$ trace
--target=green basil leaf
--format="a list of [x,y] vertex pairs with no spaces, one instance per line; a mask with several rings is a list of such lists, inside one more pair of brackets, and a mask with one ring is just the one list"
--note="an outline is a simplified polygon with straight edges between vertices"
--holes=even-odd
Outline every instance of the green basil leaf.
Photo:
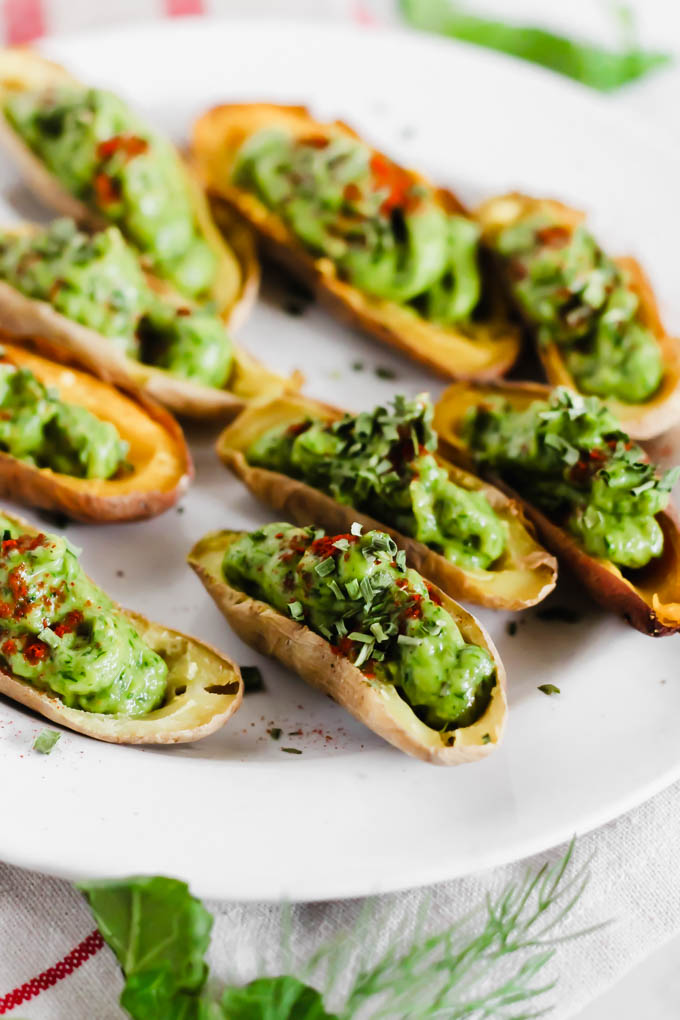
[[474,15],[448,0],[399,0],[403,16],[413,27],[499,51],[544,67],[601,91],[612,91],[649,73],[672,63],[673,59],[670,53],[643,50],[628,39],[619,51],[583,42],[533,26],[521,26]]
[[221,1001],[225,1017],[229,1020],[338,1020],[337,1016],[325,1011],[321,994],[313,988],[292,977],[283,976],[275,978],[260,978],[241,988],[228,988]]
[[115,953],[129,984],[133,976],[146,974],[149,985],[157,996],[165,995],[168,1002],[178,993],[199,993],[204,984],[207,972],[204,956],[209,944],[213,918],[200,902],[190,894],[187,883],[164,877],[134,877],[129,879],[85,882],[78,886],[87,899],[101,934]]

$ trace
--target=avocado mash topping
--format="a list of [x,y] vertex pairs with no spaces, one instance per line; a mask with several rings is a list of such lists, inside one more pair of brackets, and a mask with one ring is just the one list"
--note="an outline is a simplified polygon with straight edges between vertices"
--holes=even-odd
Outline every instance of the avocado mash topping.
[[49,468],[56,472],[82,478],[109,479],[123,467],[128,447],[112,423],[101,420],[84,407],[61,401],[55,392],[47,388],[31,371],[0,360],[0,450],[40,468]]
[[24,533],[16,523],[0,515],[0,662],[5,670],[43,691],[53,692],[69,707],[92,712],[130,716],[144,715],[162,703],[166,689],[167,665],[140,637],[129,620],[81,570],[76,552],[65,539],[51,535]]
[[664,369],[661,351],[655,335],[640,322],[639,300],[622,269],[602,251],[591,234],[581,225],[571,229],[560,224],[546,212],[531,214],[500,231],[494,243],[495,250],[506,260],[512,293],[523,314],[537,327],[539,343],[556,343],[563,348],[566,365],[580,390],[603,397],[614,397],[629,403],[643,402],[653,395],[660,385]]
[[609,410],[593,397],[584,398],[564,388],[557,388],[547,401],[537,400],[524,410],[517,410],[501,398],[485,398],[484,403],[468,412],[462,428],[462,436],[479,463],[490,466],[523,496],[546,512],[549,517],[572,532],[589,554],[610,561],[623,568],[641,568],[663,552],[664,536],[656,515],[668,505],[671,489],[680,475],[680,467],[659,475],[657,468],[646,460],[644,451],[630,440]]
[[118,224],[125,235],[151,262],[155,270],[183,292],[194,297],[207,296],[216,272],[216,257],[199,231],[182,163],[170,142],[155,133],[119,98],[107,92],[73,85],[9,94],[4,100],[4,114],[23,140],[57,178],[64,188],[111,222]]
[[218,387],[223,386],[229,378],[233,355],[231,341],[220,319],[205,309],[179,306],[149,288],[135,251],[126,242],[117,227],[110,227],[91,236],[79,231],[71,219],[58,219],[42,230],[24,234],[0,233],[0,278],[29,297],[50,303],[59,313],[108,337],[125,355],[165,369],[180,377]]
[[263,130],[250,137],[239,150],[233,178],[238,185],[253,192],[263,203],[282,217],[301,243],[314,254],[332,259],[341,275],[367,294],[403,305],[408,304],[429,320],[444,326],[468,320],[479,303],[481,286],[478,262],[478,226],[465,217],[448,213],[437,201],[432,189],[413,180],[411,175],[358,140],[346,137],[328,138],[320,134],[297,139],[280,130]]
[[417,572],[406,568],[404,555],[388,535],[377,530],[361,535],[356,524],[349,535],[325,536],[323,531],[276,523],[237,538],[228,548],[223,563],[224,576],[232,584],[314,630],[331,643],[333,650],[361,669],[365,677],[394,685],[414,711],[430,726],[442,730],[469,725],[484,713],[496,675],[492,656],[482,647],[465,642],[452,616],[444,609],[436,592]]
[[424,395],[412,400],[397,395],[391,408],[379,405],[373,412],[348,415],[332,423],[310,419],[271,429],[258,438],[245,453],[249,463],[302,479],[343,503],[364,512],[427,544],[454,564],[471,569],[486,569],[503,554],[506,541],[505,526],[482,493],[455,485],[434,456],[438,440],[432,428],[432,405]]

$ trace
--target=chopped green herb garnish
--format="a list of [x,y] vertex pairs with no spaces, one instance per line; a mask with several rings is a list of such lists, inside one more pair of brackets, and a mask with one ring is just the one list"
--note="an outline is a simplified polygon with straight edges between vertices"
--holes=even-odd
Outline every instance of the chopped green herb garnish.
[[271,738],[276,741],[280,739],[282,732],[281,728],[277,727],[270,727],[267,731]]
[[397,373],[389,367],[381,366],[376,366],[375,371],[375,375],[379,378],[387,380],[393,380],[397,378]]
[[538,690],[547,695],[561,694],[560,688],[550,683],[538,685]]
[[255,666],[241,666],[240,670],[243,682],[245,695],[263,691],[266,689],[264,683],[260,669]]
[[33,749],[42,754],[50,754],[54,747],[61,737],[61,733],[57,731],[47,730],[43,730],[36,738],[33,744]]
[[281,747],[281,751],[285,753],[298,755],[303,753],[300,749],[289,747]]
[[352,363],[352,370],[355,371],[359,372],[364,370],[364,363],[360,361],[356,361]]
[[506,631],[508,635],[512,637],[516,635],[518,627],[517,621],[509,621],[506,625]]
[[299,601],[294,601],[288,604],[288,609],[292,618],[296,620],[300,620],[304,618],[304,613],[302,605]]

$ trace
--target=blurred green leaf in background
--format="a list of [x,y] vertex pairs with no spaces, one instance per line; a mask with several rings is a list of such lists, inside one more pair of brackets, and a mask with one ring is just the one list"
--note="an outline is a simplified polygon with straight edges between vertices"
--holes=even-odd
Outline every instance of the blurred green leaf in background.
[[587,86],[605,92],[611,91],[672,63],[672,54],[645,50],[636,42],[632,15],[627,7],[619,7],[616,12],[620,41],[619,49],[611,49],[569,38],[535,26],[522,26],[476,15],[452,0],[399,0],[401,11],[407,22],[415,28],[449,37],[499,51],[539,65],[571,78]]

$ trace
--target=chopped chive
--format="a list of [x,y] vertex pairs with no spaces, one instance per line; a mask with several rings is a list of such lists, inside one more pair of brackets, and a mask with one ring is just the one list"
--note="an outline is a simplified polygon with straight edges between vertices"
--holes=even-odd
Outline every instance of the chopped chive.
[[47,730],[40,731],[33,744],[33,749],[42,754],[50,754],[54,747],[61,737],[61,733],[57,731]]
[[282,731],[280,727],[272,727],[267,730],[267,732],[273,740],[277,741],[281,738]]
[[303,607],[299,601],[294,601],[290,603],[289,602],[288,607],[291,617],[296,620],[301,620],[304,616]]
[[538,690],[547,695],[561,694],[560,688],[550,683],[538,685]]
[[420,645],[423,639],[404,634],[399,634],[397,638],[398,644],[405,645]]
[[285,753],[298,755],[303,753],[300,749],[289,747],[281,747],[281,751]]
[[321,577],[325,577],[334,572],[335,568],[335,562],[332,556],[328,556],[328,557],[320,561],[314,568],[316,574]]

